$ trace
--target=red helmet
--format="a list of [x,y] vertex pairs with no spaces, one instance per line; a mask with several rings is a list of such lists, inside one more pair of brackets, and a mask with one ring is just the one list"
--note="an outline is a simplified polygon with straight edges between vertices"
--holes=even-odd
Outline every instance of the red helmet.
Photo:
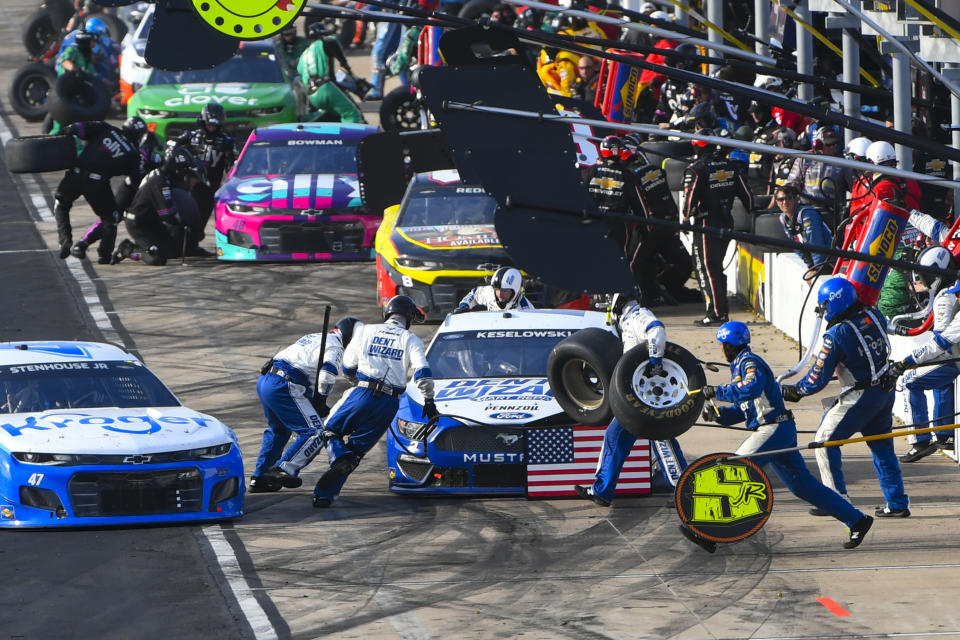
[[612,135],[603,138],[599,146],[599,153],[605,158],[617,157],[621,160],[628,160],[633,154],[632,150],[628,148],[620,137]]

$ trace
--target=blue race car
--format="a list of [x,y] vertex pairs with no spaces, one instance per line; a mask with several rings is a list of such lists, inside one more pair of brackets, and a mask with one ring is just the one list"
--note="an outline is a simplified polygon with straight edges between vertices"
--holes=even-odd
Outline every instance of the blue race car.
[[149,369],[132,354],[116,346],[101,343],[33,341],[0,344],[0,527],[72,527],[217,520],[243,516],[244,478],[241,454],[235,433],[213,417],[186,408]]
[[[570,426],[574,424],[557,403],[550,390],[546,374],[549,354],[557,343],[581,328],[594,327],[606,328],[604,313],[575,310],[537,310],[533,311],[485,311],[446,316],[426,351],[435,382],[435,400],[442,417],[431,431],[422,415],[422,397],[415,384],[408,385],[387,437],[387,458],[390,490],[400,493],[435,494],[476,494],[527,495],[526,433],[532,428]],[[585,476],[592,481],[592,467]],[[602,442],[603,426],[597,430]]]

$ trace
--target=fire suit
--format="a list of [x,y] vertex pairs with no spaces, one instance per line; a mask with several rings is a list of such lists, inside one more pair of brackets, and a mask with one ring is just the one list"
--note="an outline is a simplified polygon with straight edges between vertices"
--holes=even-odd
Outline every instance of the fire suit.
[[[921,190],[921,200],[917,208],[941,220],[948,220],[952,217],[954,205],[953,198],[953,191],[947,188],[930,184],[924,184]],[[951,163],[925,152],[915,152],[914,171],[948,180],[952,179],[953,172]]]
[[[322,442],[317,442],[308,449],[307,444],[317,439],[323,429],[322,417],[313,403],[313,389],[319,361],[323,355],[323,363],[320,367],[318,394],[324,405],[342,365],[343,348],[341,334],[335,329],[327,333],[324,351],[320,352],[323,334],[315,333],[306,335],[274,356],[268,366],[264,365],[257,383],[257,392],[262,404],[267,423],[253,475],[257,478],[277,464],[289,474],[295,476],[322,447]],[[293,433],[298,436],[280,457],[283,450]],[[294,465],[286,461],[296,460]]]
[[190,219],[187,212],[178,210],[173,197],[173,186],[168,176],[156,168],[148,174],[140,184],[129,210],[125,215],[125,226],[136,247],[132,247],[128,241],[124,241],[118,250],[122,258],[138,259],[151,266],[164,266],[169,258],[181,256],[184,241],[185,227],[190,227],[191,235],[185,239],[188,246],[198,241],[197,236],[202,232],[198,219]]
[[[644,209],[640,188],[640,181],[637,175],[622,165],[618,159],[608,158],[590,169],[587,180],[588,190],[601,211],[624,214],[643,215]],[[640,225],[628,223],[611,222],[614,236],[623,248],[624,254],[636,281],[640,284],[644,277],[641,260],[644,256],[641,252],[646,230]]]
[[[815,246],[832,247],[832,236],[829,229],[816,209],[810,206],[798,206],[793,218],[788,220],[785,214],[781,214],[779,218],[786,234],[797,241]],[[823,264],[831,260],[829,256],[798,250],[794,252],[804,261],[808,268]]]
[[[824,414],[815,438],[819,442],[848,438],[858,431],[865,436],[892,432],[892,411],[895,394],[880,383],[889,366],[890,345],[886,333],[886,320],[876,309],[854,306],[852,310],[833,318],[824,334],[817,360],[796,388],[802,396],[815,394],[824,388],[836,372],[843,389],[832,406]],[[908,498],[904,491],[901,472],[891,439],[868,441],[878,479],[889,510],[901,510],[908,508]],[[839,447],[816,448],[815,453],[823,483],[844,496],[847,492],[841,466],[841,455]]]
[[[910,422],[918,428],[954,424],[954,381],[960,373],[959,362],[908,370],[899,381],[900,389],[908,391],[904,396],[907,411],[911,418]],[[913,351],[902,362],[908,365],[936,362],[960,356],[960,306],[955,286],[941,291],[935,297],[933,308],[934,319],[932,333],[928,341]],[[928,426],[928,411],[925,390],[934,390],[934,420]],[[909,444],[925,443],[931,440],[931,434],[908,435]],[[945,442],[953,436],[953,429],[936,432],[937,442]]]
[[[505,308],[500,306],[494,287],[490,285],[483,285],[474,288],[465,295],[458,305],[458,310],[470,311],[478,309],[492,311],[504,310]],[[531,310],[535,308],[525,296],[521,294],[515,301],[507,306],[506,309]]]
[[[612,502],[621,470],[638,437],[623,428],[615,417],[605,430],[604,439],[594,482],[592,488],[593,495],[608,503]],[[664,355],[666,342],[666,331],[664,326],[650,310],[635,303],[628,303],[620,319],[619,325],[622,335],[624,353],[645,340],[650,354],[649,364],[660,364]],[[661,471],[666,477],[669,468],[676,477],[666,478],[667,482],[675,485],[686,464],[679,443],[674,439],[652,444],[652,454],[671,457],[672,461],[662,460]]]
[[141,181],[149,172],[157,168],[162,164],[164,156],[164,148],[156,134],[148,131],[142,136],[138,148],[141,160],[140,171],[137,175],[128,175],[120,185],[115,192],[115,198],[119,211],[126,211],[132,203],[133,199]]
[[308,102],[316,110],[333,112],[339,115],[342,122],[351,123],[360,123],[364,122],[363,116],[358,109],[335,83],[332,79],[332,68],[322,40],[317,40],[310,45],[302,55],[298,64],[297,69],[304,87],[308,94]]
[[[734,197],[739,197],[748,211],[753,209],[752,196],[740,168],[740,163],[719,156],[708,156],[697,160],[686,168],[684,176],[685,204],[683,214],[684,219],[698,226],[708,226],[729,229],[733,228],[732,206]],[[723,262],[730,240],[696,232],[693,239],[694,257],[697,275],[706,304],[707,318],[714,322],[727,319],[729,309],[727,297],[726,277],[723,271]]]
[[[735,405],[719,407],[718,424],[729,425],[745,422],[748,429],[754,431],[736,450],[737,456],[797,446],[797,434],[792,412],[786,410],[779,384],[767,363],[747,347],[740,352],[730,364],[731,384],[716,386],[716,399]],[[799,450],[751,458],[759,466],[770,464],[789,490],[798,497],[812,504],[851,527],[865,515],[834,490],[817,480],[809,471]]]
[[64,128],[64,133],[74,135],[85,143],[74,168],[68,170],[56,189],[54,211],[62,257],[66,257],[62,250],[72,244],[72,228],[69,216],[73,202],[83,195],[103,224],[87,232],[84,240],[87,244],[101,240],[98,250],[101,261],[109,262],[114,248],[116,229],[120,216],[110,185],[110,177],[125,175],[136,175],[140,170],[140,161],[136,148],[127,139],[120,129],[102,121],[75,123]]
[[236,158],[235,140],[221,128],[211,134],[202,124],[199,128],[184,133],[176,139],[177,143],[185,146],[203,166],[205,174],[205,182],[198,182],[191,190],[191,194],[197,203],[202,220],[200,231],[204,229],[213,211],[215,202],[214,195],[221,185],[224,175],[234,163]]
[[355,329],[353,336],[343,355],[343,372],[350,379],[357,378],[357,386],[347,390],[334,407],[325,425],[330,469],[324,473],[315,487],[314,496],[332,501],[336,498],[350,474],[386,431],[398,410],[400,396],[406,388],[408,370],[413,369],[413,379],[426,401],[434,398],[434,384],[421,339],[403,326],[405,319],[393,315],[384,324],[366,325],[360,330]]

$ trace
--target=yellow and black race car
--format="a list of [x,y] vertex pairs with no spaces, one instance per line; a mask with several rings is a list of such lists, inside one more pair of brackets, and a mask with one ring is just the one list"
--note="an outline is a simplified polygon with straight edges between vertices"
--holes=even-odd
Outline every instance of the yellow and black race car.
[[[494,225],[495,202],[480,186],[464,185],[455,169],[417,174],[411,181],[401,203],[387,208],[375,239],[378,302],[382,308],[390,298],[397,294],[409,295],[431,320],[441,320],[474,287],[480,285],[499,267],[513,264],[497,237]],[[587,298],[548,287],[536,279],[526,278],[524,295],[537,307],[587,308]]]

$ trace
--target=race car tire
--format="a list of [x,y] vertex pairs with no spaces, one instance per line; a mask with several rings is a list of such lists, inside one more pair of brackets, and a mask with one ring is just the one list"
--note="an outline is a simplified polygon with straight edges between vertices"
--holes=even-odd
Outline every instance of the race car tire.
[[37,57],[44,53],[57,37],[61,26],[55,25],[52,13],[41,5],[23,24],[21,30],[22,41],[30,57]]
[[611,377],[622,350],[621,340],[610,332],[597,327],[591,327],[577,331],[555,345],[549,356],[547,366],[547,376],[551,391],[557,402],[567,415],[581,425],[596,426],[609,424],[613,416],[610,404]]
[[66,170],[74,166],[76,154],[76,144],[72,136],[62,135],[38,135],[13,138],[6,143],[5,150],[5,161],[8,169],[14,173],[35,173]]
[[50,14],[54,27],[59,30],[67,26],[70,19],[76,12],[74,4],[71,0],[46,0],[40,7],[45,7]]
[[47,97],[56,80],[56,73],[53,68],[43,63],[33,62],[23,66],[16,73],[12,80],[8,95],[9,102],[14,111],[26,120],[32,122],[39,121],[43,119],[47,112]]
[[48,94],[47,109],[52,118],[62,125],[76,122],[101,120],[108,114],[111,104],[111,96],[105,84],[91,75],[84,73],[68,72],[59,76],[54,84],[53,91]]
[[613,372],[610,399],[610,405],[617,420],[627,431],[639,437],[654,440],[665,440],[676,437],[687,431],[700,416],[704,402],[702,394],[689,395],[688,390],[701,388],[706,382],[705,374],[697,358],[681,346],[667,342],[662,363],[666,375],[648,379],[642,374],[650,358],[646,343],[641,343],[622,355]]
[[499,0],[469,0],[462,8],[459,12],[458,17],[471,20],[476,20],[485,14],[489,15],[493,8],[497,4]]
[[666,175],[666,179],[668,187],[671,191],[678,191],[682,190],[685,170],[690,163],[684,160],[672,158],[667,158],[663,164],[663,168]]
[[416,96],[406,85],[395,88],[384,95],[379,109],[381,125],[385,131],[411,131],[420,129],[420,113],[421,105]]
[[106,25],[109,38],[116,43],[120,43],[128,32],[128,27],[122,20],[113,14],[103,13],[95,13],[88,16],[87,20],[95,17],[102,20]]

